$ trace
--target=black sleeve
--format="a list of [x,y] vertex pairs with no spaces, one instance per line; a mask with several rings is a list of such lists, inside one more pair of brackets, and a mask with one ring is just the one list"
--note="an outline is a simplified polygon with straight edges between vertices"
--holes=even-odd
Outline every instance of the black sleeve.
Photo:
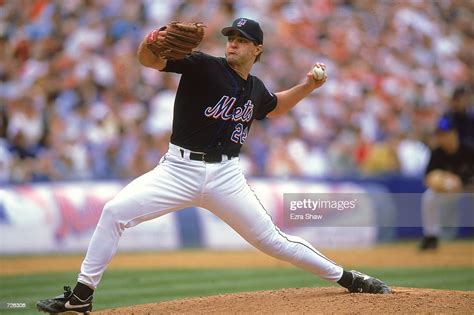
[[431,153],[430,159],[426,169],[425,174],[426,175],[432,171],[436,169],[444,169],[445,167],[442,157],[442,153],[440,149],[434,149],[436,150],[432,150]]
[[262,94],[261,103],[256,114],[255,119],[259,120],[263,120],[267,115],[270,112],[275,109],[275,108],[277,104],[277,96],[274,94],[268,91],[268,90],[263,83],[264,82],[260,82],[262,86],[263,91]]
[[199,71],[200,68],[204,67],[209,56],[201,52],[197,51],[183,59],[175,60],[168,60],[165,68],[160,71],[167,72],[171,72],[176,73],[183,74],[189,71]]

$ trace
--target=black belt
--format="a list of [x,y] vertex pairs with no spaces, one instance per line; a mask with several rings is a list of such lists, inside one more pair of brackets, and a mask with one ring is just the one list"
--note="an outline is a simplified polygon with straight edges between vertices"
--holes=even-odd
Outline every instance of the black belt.
[[[226,154],[208,153],[204,153],[190,152],[189,157],[190,160],[203,161],[207,163],[218,163],[222,162],[222,157],[225,156],[227,157],[227,160],[229,160],[233,157],[237,157],[235,156]],[[181,156],[184,158],[184,154],[186,152],[182,149],[180,149]]]

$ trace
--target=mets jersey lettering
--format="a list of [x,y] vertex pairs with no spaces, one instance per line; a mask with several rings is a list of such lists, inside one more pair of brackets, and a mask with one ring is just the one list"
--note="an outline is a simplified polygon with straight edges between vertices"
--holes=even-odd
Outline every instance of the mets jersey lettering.
[[207,107],[204,113],[207,117],[211,117],[215,119],[221,119],[225,121],[230,120],[237,122],[249,122],[252,118],[254,105],[253,105],[251,100],[248,100],[242,107],[238,107],[233,109],[236,101],[235,97],[224,96],[212,107]]

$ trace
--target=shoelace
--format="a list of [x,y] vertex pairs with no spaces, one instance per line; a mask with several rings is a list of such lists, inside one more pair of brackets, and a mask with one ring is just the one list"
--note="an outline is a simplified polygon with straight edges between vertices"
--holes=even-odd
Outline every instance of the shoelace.
[[67,298],[71,296],[72,294],[71,287],[69,286],[65,286],[63,287],[64,291],[64,298]]

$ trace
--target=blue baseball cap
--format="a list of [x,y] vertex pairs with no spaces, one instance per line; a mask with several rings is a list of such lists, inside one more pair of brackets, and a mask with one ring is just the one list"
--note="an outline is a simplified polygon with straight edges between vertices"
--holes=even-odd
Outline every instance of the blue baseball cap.
[[453,120],[446,116],[442,116],[438,121],[436,129],[437,132],[447,132],[452,130],[455,129],[452,121]]
[[221,32],[224,36],[228,36],[232,31],[236,31],[240,33],[244,37],[257,43],[258,44],[263,44],[263,32],[258,22],[251,19],[245,18],[237,18],[232,24],[232,26],[223,28]]

